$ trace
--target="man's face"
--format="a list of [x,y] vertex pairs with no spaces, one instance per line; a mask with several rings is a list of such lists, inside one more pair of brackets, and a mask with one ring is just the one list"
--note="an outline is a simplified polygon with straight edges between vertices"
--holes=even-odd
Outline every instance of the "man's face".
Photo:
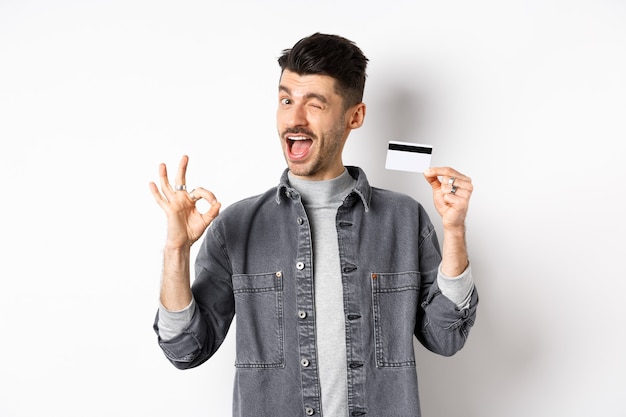
[[[343,172],[342,151],[350,130],[361,125],[362,119],[358,114],[364,114],[364,105],[357,105],[345,111],[342,97],[336,92],[335,81],[332,77],[321,75],[301,75],[285,70],[280,79],[278,97],[277,126],[285,158],[292,174],[303,179],[314,180],[322,180],[335,178]],[[355,121],[355,110],[357,113]]]

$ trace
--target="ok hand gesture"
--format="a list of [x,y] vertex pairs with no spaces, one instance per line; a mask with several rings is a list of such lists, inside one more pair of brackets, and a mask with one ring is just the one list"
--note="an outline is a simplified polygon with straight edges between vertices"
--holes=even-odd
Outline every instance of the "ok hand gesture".
[[[174,189],[168,180],[166,164],[159,165],[160,190],[154,182],[150,182],[149,187],[156,201],[164,211],[167,217],[167,232],[166,247],[176,249],[190,248],[193,243],[199,239],[212,221],[218,216],[221,205],[216,199],[213,193],[203,188],[196,188],[190,192],[186,191],[185,177],[189,158],[185,155],[181,159],[176,176]],[[205,213],[200,212],[195,205],[201,199],[206,200],[210,205],[209,210]]]

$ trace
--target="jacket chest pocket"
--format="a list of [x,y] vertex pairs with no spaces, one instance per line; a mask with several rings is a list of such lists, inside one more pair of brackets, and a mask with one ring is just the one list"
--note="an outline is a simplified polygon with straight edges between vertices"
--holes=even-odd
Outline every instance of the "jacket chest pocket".
[[413,337],[419,300],[419,292],[420,272],[402,272],[400,273],[371,273],[373,304],[374,329],[377,367],[392,367],[415,366],[415,360],[413,346]]
[[245,368],[275,368],[284,366],[283,284],[281,271],[263,274],[235,275],[232,278],[235,301],[236,333],[236,367]]

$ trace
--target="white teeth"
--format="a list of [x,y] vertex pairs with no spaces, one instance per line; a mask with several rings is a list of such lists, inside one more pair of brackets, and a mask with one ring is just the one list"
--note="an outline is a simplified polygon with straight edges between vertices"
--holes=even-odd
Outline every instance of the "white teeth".
[[293,137],[288,137],[289,140],[299,141],[300,140],[307,140],[307,138],[306,137],[298,136],[291,136]]

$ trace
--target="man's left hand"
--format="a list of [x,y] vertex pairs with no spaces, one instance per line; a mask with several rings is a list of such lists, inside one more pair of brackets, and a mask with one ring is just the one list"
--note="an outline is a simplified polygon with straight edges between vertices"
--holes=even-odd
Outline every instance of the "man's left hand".
[[424,172],[424,176],[431,186],[433,191],[433,199],[435,207],[442,218],[444,229],[453,229],[464,228],[465,221],[469,206],[469,201],[473,190],[472,179],[449,167],[433,167]]

